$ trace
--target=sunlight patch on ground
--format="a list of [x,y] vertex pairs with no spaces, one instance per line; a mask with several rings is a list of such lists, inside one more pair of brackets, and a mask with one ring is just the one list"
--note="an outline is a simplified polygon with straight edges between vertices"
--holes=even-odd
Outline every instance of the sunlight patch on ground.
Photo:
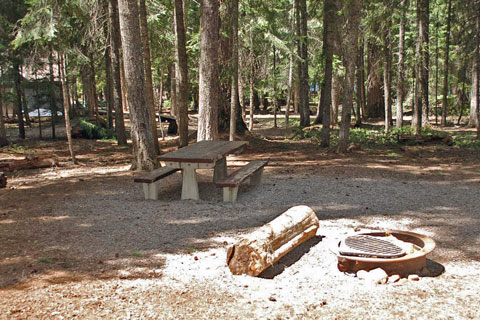
[[0,224],[11,224],[17,222],[11,219],[7,219],[5,220],[0,220]]
[[173,220],[166,220],[166,223],[174,225],[184,225],[195,224],[204,223],[212,221],[212,219],[206,218],[193,218],[191,219]]
[[40,216],[42,217],[37,217],[36,220],[43,222],[61,221],[62,220],[68,219],[71,217],[69,216]]

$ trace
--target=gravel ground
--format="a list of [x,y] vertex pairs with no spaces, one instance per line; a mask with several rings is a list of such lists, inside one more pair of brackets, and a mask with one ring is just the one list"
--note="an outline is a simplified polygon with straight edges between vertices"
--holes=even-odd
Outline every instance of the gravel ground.
[[[159,201],[144,201],[141,186],[132,183],[132,174],[124,164],[52,168],[21,173],[9,180],[11,189],[0,191],[0,319],[333,319],[479,319],[480,263],[480,167],[478,152],[464,154],[454,151],[436,159],[438,153],[421,152],[413,148],[397,158],[361,153],[345,157],[314,151],[305,153],[297,146],[285,151],[286,145],[277,142],[282,154],[273,148],[269,150],[271,161],[265,172],[263,184],[257,187],[241,185],[237,204],[221,203],[221,191],[211,184],[212,171],[200,170],[200,201],[180,201],[181,177],[178,173],[165,179],[165,187]],[[357,230],[394,229],[413,231],[433,237],[438,246],[427,261],[432,274],[415,281],[378,285],[338,271],[335,256],[328,248],[338,239]],[[320,222],[317,237],[300,246],[259,277],[232,276],[226,265],[226,249],[244,234],[270,221],[289,208],[301,204],[309,206],[317,213]],[[246,159],[262,157],[265,152],[264,142],[253,143],[247,153],[231,159],[235,165]]]

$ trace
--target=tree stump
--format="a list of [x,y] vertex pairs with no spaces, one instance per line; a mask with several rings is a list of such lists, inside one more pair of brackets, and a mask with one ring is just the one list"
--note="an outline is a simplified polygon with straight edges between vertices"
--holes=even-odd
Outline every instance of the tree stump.
[[273,264],[297,246],[315,236],[317,230],[319,226],[319,221],[314,211],[310,208],[306,206],[296,206],[291,208],[272,221],[245,237],[228,249],[227,256],[227,263],[231,272],[236,275],[244,274],[256,276]]

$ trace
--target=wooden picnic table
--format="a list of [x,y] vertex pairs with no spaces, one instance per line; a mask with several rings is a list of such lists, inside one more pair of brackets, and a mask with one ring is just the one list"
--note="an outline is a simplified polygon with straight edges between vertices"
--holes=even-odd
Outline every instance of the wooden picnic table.
[[199,194],[198,183],[196,173],[196,169],[214,169],[213,181],[215,182],[226,177],[227,173],[226,157],[229,154],[242,151],[245,146],[248,142],[244,141],[202,141],[166,154],[159,156],[159,160],[165,162],[166,167],[178,168],[182,170],[182,194],[181,199],[188,199],[199,200]]

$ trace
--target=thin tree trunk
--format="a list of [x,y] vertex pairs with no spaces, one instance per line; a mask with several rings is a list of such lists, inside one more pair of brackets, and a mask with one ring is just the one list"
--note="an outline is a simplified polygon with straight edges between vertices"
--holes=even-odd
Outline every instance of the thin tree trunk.
[[19,132],[19,136],[21,139],[25,139],[25,131],[23,115],[22,108],[23,103],[22,102],[21,75],[20,70],[20,66],[17,62],[14,65],[14,87],[16,95],[17,113]]
[[288,85],[287,92],[286,102],[285,115],[285,123],[286,133],[288,133],[289,123],[290,105],[291,105],[293,78],[293,54],[290,54],[289,61]]
[[298,54],[300,58],[298,62],[299,98],[300,126],[305,127],[310,126],[309,90],[308,79],[308,66],[307,35],[307,9],[306,0],[293,0],[297,2],[297,6],[296,17],[298,42],[297,46]]
[[398,58],[398,65],[397,94],[397,98],[396,121],[396,127],[400,129],[403,125],[403,115],[404,91],[405,73],[404,75],[405,61],[405,25],[407,6],[406,8],[407,0],[402,0],[400,7],[401,12],[399,30],[399,35]]
[[188,71],[186,47],[186,41],[183,9],[182,0],[175,0],[175,13],[176,35],[176,55],[177,60],[176,67],[176,92],[178,115],[180,116],[177,118],[179,127],[179,147],[183,147],[188,145]]
[[391,91],[391,63],[392,65],[391,48],[390,32],[391,24],[391,18],[388,18],[386,34],[384,40],[384,94],[385,104],[385,133],[389,133],[392,120],[392,114]]
[[356,98],[357,102],[356,105],[355,122],[355,126],[360,126],[362,121],[361,112],[363,108],[362,103],[363,105],[362,89],[361,89],[363,85],[362,77],[363,67],[363,58],[364,50],[363,41],[361,38],[360,43],[361,41],[357,55],[357,59],[356,80]]
[[249,130],[251,133],[253,129],[254,119],[254,108],[255,110],[254,101],[254,85],[255,81],[254,74],[254,64],[252,60],[252,62],[250,80],[249,96],[250,106],[249,126]]
[[436,18],[435,35],[435,40],[436,38],[435,47],[435,89],[434,87],[435,93],[435,100],[434,109],[435,121],[435,125],[438,125],[438,80],[439,72],[438,68],[439,64],[439,34],[438,29],[439,31],[438,10],[437,12]]
[[[25,124],[30,127],[31,125],[30,117],[29,116],[28,104],[26,99],[25,90],[23,87],[24,86],[21,86],[22,104],[23,113],[25,118]],[[20,65],[20,71],[23,76],[23,65]]]
[[420,90],[422,103],[421,116],[421,125],[429,125],[429,55],[429,0],[418,0],[417,5],[417,12],[419,20],[419,24],[420,60],[419,66],[420,76]]
[[342,119],[339,134],[338,152],[346,152],[349,140],[349,136],[351,117],[351,111],[353,107],[353,99],[355,80],[355,72],[358,43],[358,37],[360,20],[362,7],[362,0],[344,0],[344,21],[346,32],[344,38],[345,44],[343,47],[345,51],[344,54],[345,60],[344,64],[345,68],[344,93],[344,100],[342,108]]
[[123,100],[122,93],[121,74],[122,72],[120,51],[121,45],[119,20],[118,13],[118,0],[109,0],[109,13],[110,35],[111,57],[112,79],[112,83],[113,107],[115,111],[115,131],[118,145],[127,145],[126,131],[125,128],[123,110]]
[[231,66],[232,70],[231,83],[230,111],[230,125],[229,140],[233,141],[235,136],[237,132],[237,119],[239,99],[239,59],[238,36],[238,22],[239,0],[232,0],[231,12],[230,13],[231,17],[232,37],[231,41],[232,43],[232,51]]
[[199,113],[197,141],[208,140],[216,140],[218,137],[218,120],[220,92],[218,75],[219,76],[218,64],[219,64],[218,52],[219,40],[219,4],[218,0],[203,0],[200,4],[200,28],[201,32],[200,49],[199,74]]
[[120,31],[122,41],[124,68],[125,66],[125,77],[127,89],[127,98],[130,111],[131,131],[134,159],[132,165],[132,169],[143,170],[152,170],[158,163],[156,157],[151,130],[149,112],[145,109],[146,101],[144,71],[142,52],[142,43],[138,36],[140,33],[139,16],[137,0],[119,0]]
[[442,102],[442,114],[441,125],[446,127],[447,123],[448,103],[448,79],[449,67],[450,45],[451,22],[452,0],[448,0],[447,23],[447,27],[445,36],[446,40],[445,49],[445,57],[444,68],[443,79]]
[[147,12],[146,7],[145,0],[139,0],[139,13],[140,29],[141,39],[143,50],[143,56],[145,79],[145,85],[146,101],[150,119],[150,125],[151,127],[153,144],[155,149],[155,152],[158,156],[160,153],[160,149],[158,139],[157,127],[156,118],[156,111],[154,99],[153,86],[152,74],[151,57],[150,42],[148,33],[147,18]]
[[[5,126],[4,121],[3,97],[4,91],[3,86],[0,85],[0,146],[4,146],[8,144],[8,140],[7,139]],[[0,75],[3,76],[3,69]]]
[[113,114],[112,110],[113,104],[113,96],[112,79],[111,64],[111,60],[110,53],[111,47],[110,47],[105,50],[105,74],[106,82],[105,89],[106,93],[107,117],[107,124],[108,128],[113,128]]
[[331,119],[330,115],[332,96],[331,97],[332,87],[333,61],[333,41],[335,25],[335,20],[336,2],[333,0],[325,0],[324,4],[323,21],[324,25],[322,54],[325,62],[324,70],[324,78],[321,87],[321,108],[323,112],[322,123],[322,130],[321,147],[327,147],[330,145],[330,125]]
[[273,95],[274,93],[273,102],[273,106],[274,124],[273,128],[277,128],[277,109],[278,105],[277,92],[276,73],[276,59],[277,61],[276,54],[276,50],[274,45],[273,48]]
[[475,47],[473,55],[472,74],[472,82],[471,105],[471,111],[470,122],[473,122],[477,130],[477,138],[479,138],[480,128],[480,114],[479,97],[480,65],[480,9],[477,7],[474,32],[475,42],[474,40]]
[[71,158],[73,163],[77,163],[73,149],[72,134],[72,130],[70,120],[70,113],[68,99],[67,87],[65,69],[65,60],[63,54],[58,53],[59,71],[62,88],[63,104],[66,131],[68,146]]
[[[37,107],[38,120],[39,128],[39,138],[41,141],[42,137],[42,129],[41,118],[40,109],[40,105],[38,102]],[[38,99],[39,95],[38,81],[38,77],[36,71],[35,73],[35,80],[34,87],[36,99],[34,100]],[[1,101],[1,97],[0,99]],[[1,111],[0,113],[1,115]]]
[[52,139],[56,140],[55,121],[56,123],[57,109],[57,98],[55,90],[56,87],[55,82],[55,78],[53,68],[53,48],[52,50],[49,54],[49,71],[50,83],[49,87],[50,91],[50,103],[51,119]]

